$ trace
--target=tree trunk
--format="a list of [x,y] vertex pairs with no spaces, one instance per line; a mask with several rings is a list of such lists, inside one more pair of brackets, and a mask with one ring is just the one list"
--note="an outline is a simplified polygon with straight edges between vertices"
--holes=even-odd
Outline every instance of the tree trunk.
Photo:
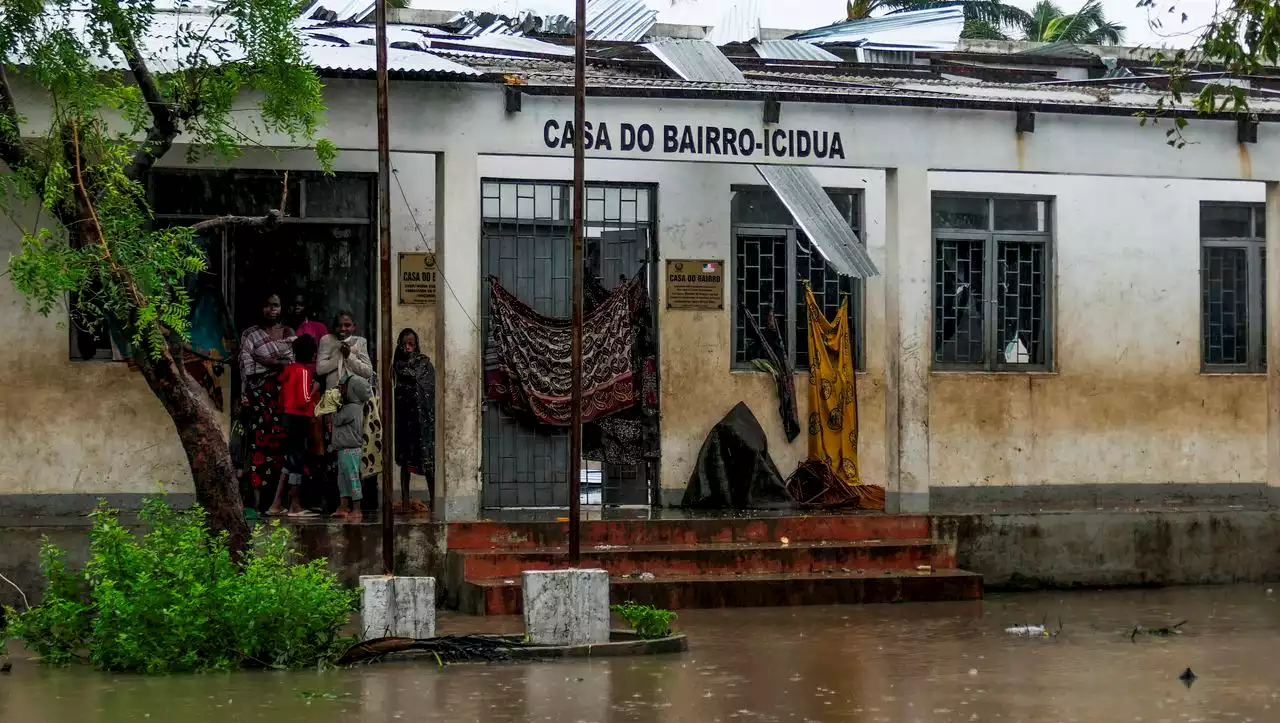
[[154,394],[158,397],[173,421],[187,457],[198,502],[207,511],[210,527],[215,531],[226,531],[232,555],[238,558],[248,543],[249,531],[227,441],[224,435],[220,418],[207,393],[184,369],[171,349],[154,359],[146,349],[135,349],[135,361]]

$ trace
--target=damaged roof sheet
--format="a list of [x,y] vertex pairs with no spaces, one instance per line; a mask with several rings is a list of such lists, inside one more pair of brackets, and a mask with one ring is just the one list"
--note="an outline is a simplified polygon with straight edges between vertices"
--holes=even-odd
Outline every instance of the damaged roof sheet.
[[[388,48],[388,70],[395,73],[437,76],[481,76],[481,72],[462,64],[428,52],[396,48]],[[375,46],[360,44],[346,47],[328,46],[324,47],[308,46],[307,53],[315,67],[322,70],[350,72],[370,72],[376,68]]]
[[840,57],[814,44],[796,40],[781,39],[763,41],[753,46],[756,52],[760,57],[768,59],[837,62],[842,61]]
[[810,169],[798,166],[757,164],[756,169],[790,212],[796,222],[834,270],[841,274],[863,278],[878,276],[879,272],[850,226],[847,218],[843,217]]
[[[646,36],[656,21],[659,12],[651,8],[642,0],[589,0],[586,9],[586,35],[589,40],[617,42],[638,42]],[[510,16],[502,13],[466,11],[456,16],[452,22],[457,25],[459,34],[472,36],[495,35],[523,36],[534,32],[549,35],[570,36],[574,34],[574,18],[564,14],[539,14],[526,10]]]
[[760,12],[760,0],[731,0],[723,16],[707,35],[705,39],[718,46],[734,43],[745,43],[758,39],[761,33]]
[[713,44],[704,40],[681,40],[671,39],[658,42],[645,44],[646,48],[669,68],[683,79],[689,81],[720,82],[745,82],[745,75]]
[[839,23],[793,35],[791,39],[823,44],[861,44],[872,43],[893,49],[910,50],[954,50],[964,26],[964,9],[957,4],[942,7],[895,13],[879,17]]

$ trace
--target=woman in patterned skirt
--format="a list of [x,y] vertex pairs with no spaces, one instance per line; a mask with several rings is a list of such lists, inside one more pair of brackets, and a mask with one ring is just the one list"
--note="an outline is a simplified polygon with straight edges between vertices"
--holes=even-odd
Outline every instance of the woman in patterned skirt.
[[[280,394],[279,372],[293,360],[292,343],[294,339],[294,331],[280,322],[282,306],[280,297],[275,293],[265,296],[261,321],[245,330],[241,337],[238,357],[241,376],[242,392],[240,402],[248,444],[246,470],[253,490],[262,490],[263,486],[279,484],[283,459],[282,442],[284,438],[283,411]],[[273,489],[258,492],[260,501],[269,501],[275,493]]]

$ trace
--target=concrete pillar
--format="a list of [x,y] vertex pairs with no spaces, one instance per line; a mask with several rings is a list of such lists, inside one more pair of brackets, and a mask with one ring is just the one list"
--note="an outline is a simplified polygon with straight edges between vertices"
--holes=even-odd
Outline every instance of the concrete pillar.
[[378,576],[360,576],[360,586],[362,590],[361,623],[361,639],[368,640],[383,637],[404,637],[417,639],[434,637],[436,628],[436,600],[435,579],[430,577]]
[[1270,495],[1274,502],[1280,502],[1280,333],[1274,333],[1269,329],[1280,322],[1280,183],[1269,181],[1266,185],[1266,208],[1265,212],[1266,232],[1265,297],[1267,327],[1264,331],[1267,354],[1268,405],[1267,450],[1267,479]]
[[540,645],[578,645],[606,643],[610,640],[609,579],[606,571],[598,569],[568,569],[545,571],[527,571],[523,573],[523,611],[526,633],[532,643]]
[[888,471],[886,485],[887,511],[904,513],[923,513],[929,510],[930,469],[929,410],[929,377],[931,365],[931,278],[932,240],[931,203],[927,168],[898,168],[886,172],[886,264],[885,275],[886,337],[886,458]]
[[442,277],[437,296],[436,367],[437,371],[436,436],[437,505],[442,503],[446,520],[475,520],[480,513],[481,387],[483,344],[479,327],[481,310],[480,190],[476,153],[468,148],[439,154],[436,165],[437,219],[436,253],[439,272]]

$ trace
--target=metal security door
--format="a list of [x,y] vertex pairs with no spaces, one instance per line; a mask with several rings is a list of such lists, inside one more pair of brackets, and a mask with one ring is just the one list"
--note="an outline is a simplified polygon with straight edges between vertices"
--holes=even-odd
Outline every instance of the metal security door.
[[[570,188],[569,184],[522,181],[485,181],[482,185],[482,265],[484,277],[495,276],[504,287],[541,314],[563,318],[571,315],[571,263]],[[537,507],[564,507],[568,506],[568,429],[531,425],[509,417],[497,404],[485,401],[482,416],[483,436],[482,469],[484,506],[492,508]],[[648,265],[652,193],[649,187],[590,186],[587,190],[585,257],[588,270],[610,289]],[[587,504],[647,504],[650,476],[644,464],[625,467],[584,463],[583,502]],[[487,344],[489,319],[487,284],[483,284],[483,334]]]

